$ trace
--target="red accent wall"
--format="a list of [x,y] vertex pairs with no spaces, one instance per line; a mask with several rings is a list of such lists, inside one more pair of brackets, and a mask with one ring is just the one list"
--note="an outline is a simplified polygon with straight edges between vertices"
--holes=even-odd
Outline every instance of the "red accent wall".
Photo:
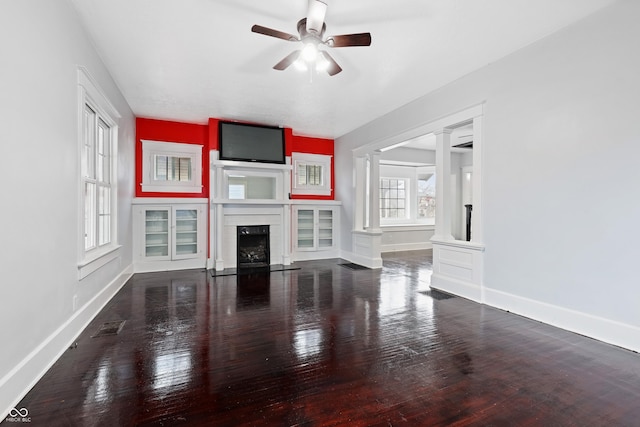
[[[209,144],[210,134],[208,125],[202,125],[143,118],[136,118],[136,150],[135,191],[136,197],[164,197],[187,198],[209,198]],[[203,145],[203,150],[202,157],[203,163],[202,168],[203,174],[202,178],[203,190],[201,193],[173,193],[143,192],[140,184],[142,180],[142,146],[141,139],[148,140],[185,143]]]
[[[218,124],[220,120],[215,118],[210,118],[207,124],[195,124],[144,118],[136,118],[136,168],[135,172],[136,182],[135,197],[169,197],[192,198],[209,198],[210,150],[218,150]],[[161,141],[187,143],[203,145],[203,163],[202,167],[203,175],[202,179],[203,185],[203,193],[174,193],[142,192],[140,184],[142,180],[142,146],[141,139]],[[292,128],[284,128],[285,138],[285,153],[289,158],[292,152],[297,152],[329,155],[334,156],[334,140],[293,135]],[[292,195],[292,199],[334,200],[334,193],[332,187],[332,194],[328,196]],[[332,183],[335,182],[334,162],[332,159],[331,168],[331,175]]]
[[334,140],[330,139],[326,139],[291,135],[291,139],[290,150],[287,150],[287,156],[290,156],[292,152],[329,155],[332,156],[331,167],[331,183],[332,181],[331,195],[327,196],[301,195],[291,195],[292,199],[334,200],[335,196],[334,187],[335,189],[334,152]]

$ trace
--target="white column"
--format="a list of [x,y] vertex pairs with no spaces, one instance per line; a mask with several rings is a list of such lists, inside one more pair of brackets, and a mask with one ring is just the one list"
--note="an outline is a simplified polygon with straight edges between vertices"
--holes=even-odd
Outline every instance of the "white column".
[[373,232],[380,232],[380,209],[379,207],[380,203],[379,198],[380,186],[379,182],[380,182],[380,151],[375,151],[370,153],[369,154],[370,165],[369,180],[369,222],[367,230]]
[[450,138],[452,131],[451,129],[442,129],[435,132],[436,140],[436,207],[435,230],[434,239],[441,240],[453,240],[452,231],[452,195],[451,172],[451,147]]
[[[215,226],[211,228],[212,238],[215,238],[215,269],[218,271],[224,270],[223,249],[224,221],[223,208],[224,210],[222,203],[218,202],[215,206],[216,207],[215,218]],[[215,167],[215,199],[221,199],[224,197],[223,180],[224,172],[222,167]]]
[[354,219],[353,230],[364,230],[366,222],[365,206],[366,194],[366,157],[353,157],[354,174],[353,178],[354,182],[352,187],[354,196]]
[[282,224],[282,249],[283,247],[282,264],[285,265],[291,265],[291,250],[290,243],[291,239],[290,237],[292,228],[291,215],[291,205],[286,204],[283,206],[282,213],[283,217]]
[[472,228],[471,241],[477,243],[482,243],[483,239],[482,216],[483,212],[482,205],[482,168],[483,164],[482,160],[483,144],[483,117],[480,116],[473,119],[473,170],[472,193]]

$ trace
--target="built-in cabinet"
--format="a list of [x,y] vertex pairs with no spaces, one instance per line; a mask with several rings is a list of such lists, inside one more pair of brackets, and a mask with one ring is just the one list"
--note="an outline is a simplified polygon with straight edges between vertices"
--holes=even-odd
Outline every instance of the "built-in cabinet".
[[161,200],[143,200],[137,199],[133,209],[134,221],[134,265],[137,272],[206,267],[206,219],[207,209],[206,198],[204,203],[177,203],[167,200],[167,204],[160,204]]
[[339,208],[336,206],[293,206],[293,238],[294,244],[293,250],[294,254],[293,259],[298,260],[338,257],[337,249],[338,247],[337,240],[337,235],[339,220]]

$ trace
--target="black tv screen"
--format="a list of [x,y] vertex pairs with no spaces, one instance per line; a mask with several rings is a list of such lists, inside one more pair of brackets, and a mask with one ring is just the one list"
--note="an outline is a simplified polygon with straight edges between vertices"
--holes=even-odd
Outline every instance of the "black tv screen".
[[219,122],[219,156],[220,160],[229,160],[272,163],[285,164],[285,150],[284,129],[276,127],[230,122]]

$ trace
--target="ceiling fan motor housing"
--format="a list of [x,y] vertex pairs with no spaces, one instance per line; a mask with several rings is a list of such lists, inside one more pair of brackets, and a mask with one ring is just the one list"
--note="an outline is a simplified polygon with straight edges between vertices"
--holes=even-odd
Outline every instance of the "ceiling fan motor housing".
[[318,43],[322,43],[322,38],[326,30],[326,25],[327,24],[323,23],[321,31],[318,33],[312,30],[311,32],[307,30],[306,26],[307,18],[302,18],[297,24],[297,29],[300,35],[301,41],[305,42],[304,41],[310,38],[316,39]]

